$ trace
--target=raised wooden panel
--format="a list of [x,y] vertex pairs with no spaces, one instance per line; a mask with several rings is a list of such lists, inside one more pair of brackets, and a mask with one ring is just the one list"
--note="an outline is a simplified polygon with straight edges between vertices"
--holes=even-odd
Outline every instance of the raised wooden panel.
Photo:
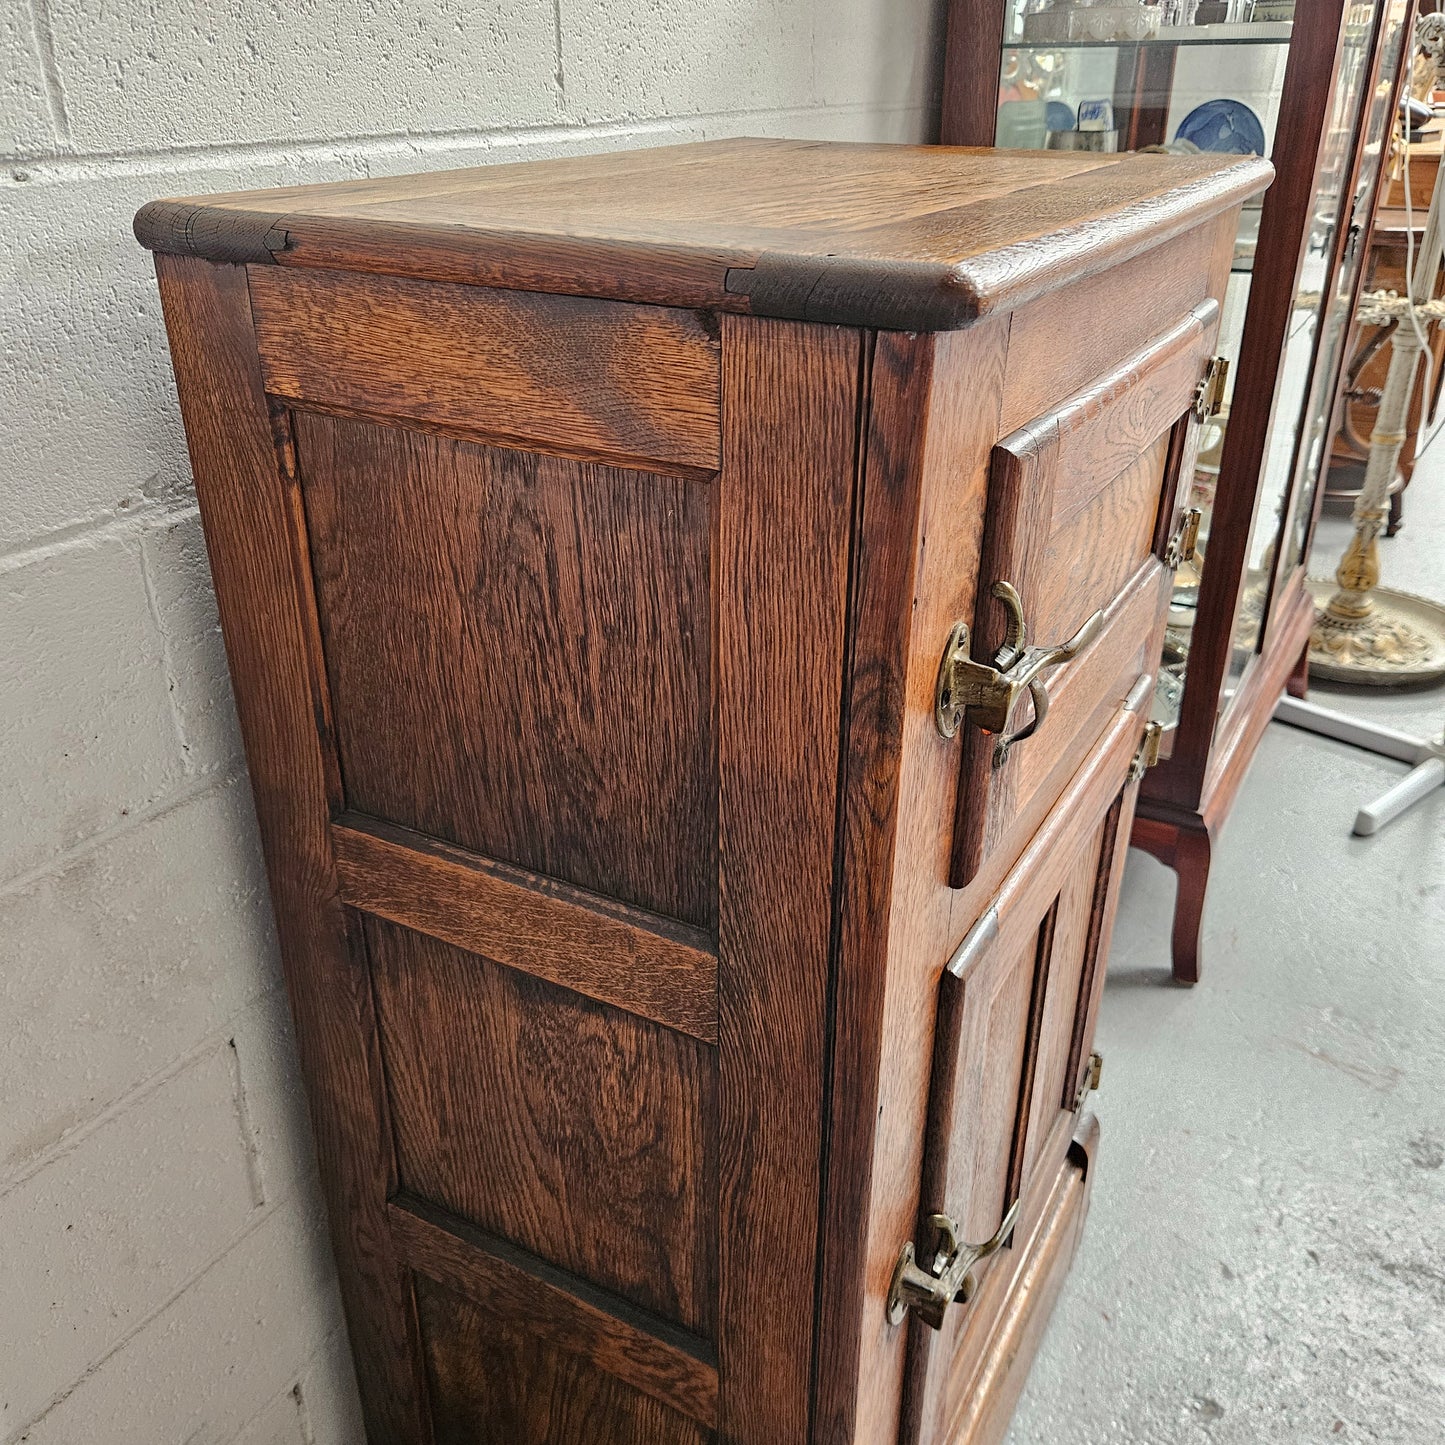
[[384,921],[365,919],[396,1145],[398,1183],[404,1189],[701,1335],[711,1338],[715,1315],[717,1054],[697,1041]]
[[462,1295],[494,1316],[515,1320],[540,1339],[586,1357],[599,1368],[709,1427],[716,1421],[717,1373],[714,1352],[703,1342],[665,1322],[419,1200],[404,1196],[388,1205],[387,1215],[394,1241],[403,1258],[418,1272]]
[[706,483],[492,448],[365,422],[297,412],[295,432],[347,806],[470,850],[711,931],[716,925],[717,815],[710,667],[710,493]]
[[628,464],[676,465],[691,471],[714,471],[720,462],[720,356],[715,325],[695,311],[333,272],[251,267],[250,286],[266,389],[275,396],[351,414],[403,419],[424,427],[479,436],[508,445]]
[[601,1369],[589,1359],[531,1331],[523,1323],[473,1305],[463,1297],[420,1276],[415,1289],[432,1406],[434,1445],[596,1445],[602,1441],[631,1445],[709,1445],[714,1433],[667,1405]]
[[710,937],[695,929],[478,856],[389,824],[348,812],[331,829],[343,902],[710,1042],[716,1042],[717,959]]

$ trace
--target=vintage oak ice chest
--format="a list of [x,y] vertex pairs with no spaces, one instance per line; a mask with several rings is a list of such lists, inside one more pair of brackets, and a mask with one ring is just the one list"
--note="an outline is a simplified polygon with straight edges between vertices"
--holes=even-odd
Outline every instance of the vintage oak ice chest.
[[1262,161],[739,141],[147,205],[135,223],[156,264],[267,859],[365,1415],[373,1445],[787,1445],[998,1440],[1079,1235],[1093,1166],[1091,1037],[1174,559],[1189,545],[1182,477],[1212,395],[1213,337],[1240,204],[1269,180]]

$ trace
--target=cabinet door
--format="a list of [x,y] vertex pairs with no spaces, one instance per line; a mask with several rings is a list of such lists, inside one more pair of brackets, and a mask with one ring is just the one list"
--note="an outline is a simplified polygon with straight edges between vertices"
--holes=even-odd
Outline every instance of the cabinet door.
[[[975,1379],[986,1358],[993,1326],[1008,1304],[1065,1161],[1087,1087],[1092,1033],[1136,789],[1131,773],[1151,681],[1145,676],[1131,692],[1131,707],[1121,710],[943,973],[940,988],[918,1254],[926,1269],[936,1247],[928,1216],[936,1212],[951,1216],[963,1241],[988,1241],[1019,1205],[1008,1243],[975,1268],[971,1300],[950,1305],[937,1332],[915,1317],[911,1322],[909,1380],[901,1439],[910,1442],[953,1442],[976,1398]],[[978,1418],[1006,1422],[1007,1411],[993,1408]],[[963,1438],[982,1441],[993,1437],[976,1429]],[[1011,1375],[1016,1390],[1027,1361]]]
[[[1120,366],[996,443],[991,457],[986,525],[971,641],[972,659],[1005,667],[1004,653],[1022,646],[998,590],[1006,582],[1018,595],[1030,645],[1064,642],[1097,616],[1092,641],[1045,679],[1051,706],[1036,735],[1002,750],[998,736],[964,725],[952,881],[964,887],[993,852],[1015,850],[1034,830],[1102,732],[1141,670],[1157,661],[1169,576],[1164,560],[1176,522],[1180,475],[1189,476],[1198,429],[1193,423],[1194,398],[1215,339],[1218,305],[1207,299],[1169,326]],[[1024,699],[1009,722],[1010,732],[1026,726],[1031,704]]]

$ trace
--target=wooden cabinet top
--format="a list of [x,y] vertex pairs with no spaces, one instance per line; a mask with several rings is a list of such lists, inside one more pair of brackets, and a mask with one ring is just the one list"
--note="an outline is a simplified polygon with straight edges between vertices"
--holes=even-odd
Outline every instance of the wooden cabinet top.
[[1265,161],[1208,156],[1107,155],[757,139],[736,139],[416,175],[151,202],[135,217],[136,236],[151,249],[224,261],[338,269],[902,330],[952,330],[1113,265],[1207,219],[1267,186],[1272,170]]

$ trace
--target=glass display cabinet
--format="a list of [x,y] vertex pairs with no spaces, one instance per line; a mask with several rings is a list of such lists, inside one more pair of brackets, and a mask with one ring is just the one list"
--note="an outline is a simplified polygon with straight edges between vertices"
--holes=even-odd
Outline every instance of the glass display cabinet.
[[1163,729],[1160,761],[1143,779],[1132,839],[1179,874],[1173,937],[1173,976],[1189,984],[1199,979],[1199,937],[1212,848],[1282,689],[1302,692],[1313,607],[1303,575],[1334,426],[1344,353],[1383,158],[1388,150],[1415,0],[1218,0],[1100,3],[1083,0],[951,0],[940,139],[946,144],[1108,152],[1153,146],[1268,155],[1277,169],[1275,183],[1241,219],[1221,318],[1219,350],[1230,364],[1223,408],[1200,434],[1192,503],[1201,513],[1198,548],[1178,569],[1153,713]]

